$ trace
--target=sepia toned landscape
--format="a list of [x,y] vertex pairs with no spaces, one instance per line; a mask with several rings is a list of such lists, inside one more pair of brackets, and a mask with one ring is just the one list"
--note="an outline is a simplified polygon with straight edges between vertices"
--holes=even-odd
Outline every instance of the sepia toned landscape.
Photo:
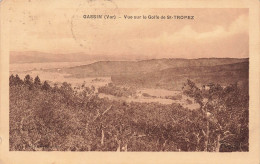
[[[72,6],[69,10],[59,7],[58,18],[49,14],[40,14],[33,8],[21,4],[20,8],[12,13],[26,11],[23,16],[16,16],[11,23],[11,45],[9,71],[9,151],[81,151],[156,152],[164,151],[169,152],[249,152],[249,58],[248,9],[119,9],[111,7],[105,10],[99,9],[88,9],[89,13],[104,14],[113,12],[123,17],[117,20],[88,20],[81,17],[86,12],[84,7],[94,6],[95,2],[82,3],[75,11],[76,6]],[[174,15],[191,15],[194,20],[134,20],[128,20],[129,15],[139,15],[151,14]],[[20,30],[13,28],[22,23]],[[32,18],[27,18],[26,14],[32,14]],[[22,37],[18,37],[21,32],[25,32]],[[103,5],[112,5],[110,1]],[[32,24],[39,28],[32,29]],[[41,1],[43,6],[48,5]]]
[[248,92],[248,59],[214,58],[202,59],[159,59],[135,61],[99,61],[88,64],[78,63],[18,63],[10,65],[10,117],[10,150],[20,150],[33,151],[37,150],[50,151],[171,151],[248,151],[248,103],[249,99]]

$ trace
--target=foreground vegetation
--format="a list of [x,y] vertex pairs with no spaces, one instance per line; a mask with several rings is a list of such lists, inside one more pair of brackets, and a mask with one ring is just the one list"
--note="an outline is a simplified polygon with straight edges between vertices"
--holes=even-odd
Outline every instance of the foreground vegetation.
[[119,97],[131,97],[136,95],[136,90],[134,88],[128,87],[130,88],[123,87],[119,87],[115,85],[112,83],[108,83],[107,85],[99,87],[98,90],[99,93],[103,93],[109,95],[111,95]]
[[199,89],[194,82],[188,80],[183,89],[183,93],[193,98],[200,106],[200,110],[186,110],[182,106],[177,104],[165,105],[157,103],[136,103],[138,102],[127,103],[123,101],[114,101],[104,98],[99,98],[95,92],[93,87],[82,86],[81,90],[73,90],[70,84],[64,83],[60,86],[50,86],[46,81],[42,83],[38,76],[33,79],[28,75],[22,80],[17,76],[10,75],[10,151],[35,151],[39,150],[48,151],[157,151],[219,151],[223,152],[232,151],[248,151],[248,85],[243,85],[233,84],[224,88],[216,84],[209,85],[209,89]]

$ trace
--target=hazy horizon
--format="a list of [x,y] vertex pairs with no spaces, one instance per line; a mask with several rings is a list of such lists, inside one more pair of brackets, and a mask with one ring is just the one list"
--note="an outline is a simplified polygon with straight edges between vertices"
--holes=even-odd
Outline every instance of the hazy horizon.
[[85,52],[71,53],[60,53],[56,54],[44,52],[34,51],[25,51],[21,52],[15,51],[10,51],[10,64],[21,63],[44,63],[49,62],[47,63],[64,62],[82,62],[91,61],[95,62],[104,61],[135,61],[156,60],[171,59],[182,60],[186,60],[207,59],[250,59],[247,57],[235,57],[237,58],[231,57],[202,57],[194,58],[174,57],[170,57],[158,56],[154,58],[152,57],[146,56],[142,56],[134,55],[136,56],[129,55],[109,56],[100,54],[96,55],[91,55],[83,53]]

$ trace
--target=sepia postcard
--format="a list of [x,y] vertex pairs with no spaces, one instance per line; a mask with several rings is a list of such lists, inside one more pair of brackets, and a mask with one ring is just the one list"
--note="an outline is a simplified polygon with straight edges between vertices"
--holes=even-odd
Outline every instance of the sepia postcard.
[[260,158],[260,107],[259,103],[260,83],[259,1],[257,0],[188,0],[184,1],[172,0],[154,1],[116,0],[3,0],[0,3],[0,50],[1,74],[0,83],[1,97],[0,118],[0,164],[35,163],[46,164],[81,163],[129,164],[136,163],[144,164],[171,163],[211,163],[260,164]]

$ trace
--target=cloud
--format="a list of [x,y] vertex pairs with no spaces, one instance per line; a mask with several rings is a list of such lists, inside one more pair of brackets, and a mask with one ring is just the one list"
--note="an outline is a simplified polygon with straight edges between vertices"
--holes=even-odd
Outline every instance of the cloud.
[[[163,31],[161,34],[156,37],[150,38],[138,38],[132,39],[127,42],[127,45],[135,45],[129,49],[124,51],[140,52],[138,53],[143,54],[147,54],[151,56],[155,56],[160,57],[162,54],[166,57],[182,57],[186,58],[209,57],[249,57],[248,22],[248,16],[243,14],[238,16],[226,25],[222,24],[220,25],[216,23],[211,29],[203,32],[199,32],[195,30],[194,26],[189,25],[185,25],[178,30],[172,32],[167,32]],[[138,43],[140,44],[133,44]]]
[[[38,51],[54,53],[56,52],[65,53],[73,53],[82,52],[90,54],[119,55],[128,55],[135,54],[153,57],[157,55],[164,57],[168,56],[173,57],[198,57],[207,56],[212,57],[217,56],[220,49],[223,55],[230,56],[234,56],[239,53],[242,56],[248,56],[248,10],[242,9],[164,9],[149,9],[121,8],[115,10],[112,3],[112,7],[105,10],[101,8],[87,8],[89,3],[74,4],[74,1],[70,0],[60,6],[61,3],[57,0],[35,1],[28,3],[15,3],[16,10],[12,7],[12,15],[10,15],[10,41],[11,49],[15,51]],[[116,12],[119,16],[128,15],[174,15],[179,14],[196,16],[196,20],[192,21],[182,20],[127,20],[123,19],[119,20],[90,20],[82,19],[82,14],[112,14]],[[37,7],[40,3],[41,9]],[[73,5],[68,7],[71,2]]]
[[169,43],[184,42],[188,40],[201,41],[201,42],[205,41],[209,41],[219,39],[223,39],[223,38],[232,36],[237,34],[244,33],[248,33],[248,17],[245,15],[241,15],[236,19],[230,23],[228,27],[217,25],[213,28],[213,30],[205,32],[198,32],[193,29],[191,25],[187,25],[182,28],[176,32],[172,33],[163,32],[162,34],[155,38],[150,39],[150,38],[146,39],[149,43],[149,39],[151,42],[160,43],[165,42]]

